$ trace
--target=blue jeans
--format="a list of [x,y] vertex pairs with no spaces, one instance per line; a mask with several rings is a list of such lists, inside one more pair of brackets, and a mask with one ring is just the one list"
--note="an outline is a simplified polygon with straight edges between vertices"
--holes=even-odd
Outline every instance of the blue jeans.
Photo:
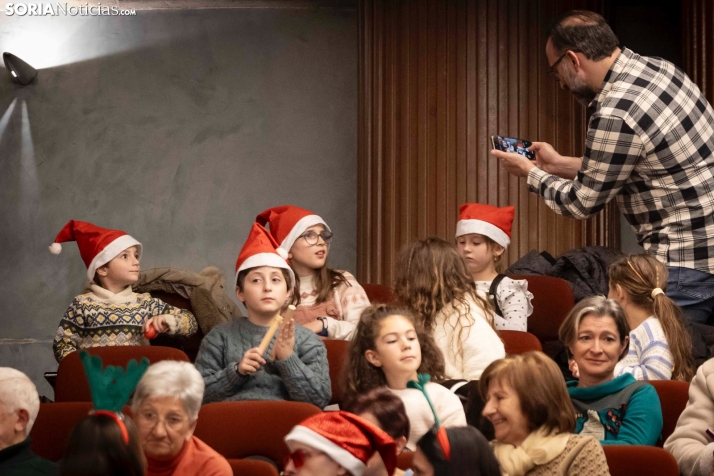
[[667,284],[667,296],[680,306],[691,321],[704,324],[714,324],[714,319],[710,319],[714,310],[714,275],[702,271],[680,267],[668,267],[669,274]]

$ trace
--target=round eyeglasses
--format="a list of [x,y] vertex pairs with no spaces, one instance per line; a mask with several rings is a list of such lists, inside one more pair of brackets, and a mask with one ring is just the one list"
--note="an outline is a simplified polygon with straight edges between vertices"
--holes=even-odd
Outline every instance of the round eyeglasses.
[[299,236],[299,237],[304,238],[308,245],[316,245],[321,237],[325,244],[331,243],[333,237],[333,233],[324,229],[322,232],[318,233],[314,231],[309,231]]

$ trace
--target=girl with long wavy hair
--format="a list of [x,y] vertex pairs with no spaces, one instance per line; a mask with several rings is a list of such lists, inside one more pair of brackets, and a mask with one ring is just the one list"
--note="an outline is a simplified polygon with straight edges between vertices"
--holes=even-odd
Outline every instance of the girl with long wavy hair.
[[629,373],[639,380],[680,380],[689,382],[693,378],[695,369],[690,335],[687,330],[682,310],[665,294],[668,274],[667,267],[648,254],[624,256],[612,263],[609,269],[610,290],[609,297],[618,301],[624,310],[631,329],[629,353],[615,367],[615,376]]
[[[434,425],[435,419],[429,404],[420,390],[406,387],[408,382],[417,380],[421,373],[431,377],[425,388],[434,406],[435,411],[444,426],[466,426],[466,419],[462,404],[457,395],[433,381],[444,381],[444,360],[432,337],[424,331],[413,314],[408,309],[390,305],[378,305],[367,308],[362,314],[353,339],[350,343],[342,381],[343,393],[353,399],[376,388],[385,387],[402,399],[409,421],[410,430],[407,445],[407,449],[414,450],[420,437]],[[345,407],[349,409],[354,401],[348,400]]]
[[504,346],[496,332],[491,306],[478,292],[465,264],[454,245],[437,237],[414,241],[404,249],[397,258],[396,296],[419,317],[422,325],[433,337],[444,356],[447,377],[453,379],[478,380],[483,370],[493,361],[505,356]]

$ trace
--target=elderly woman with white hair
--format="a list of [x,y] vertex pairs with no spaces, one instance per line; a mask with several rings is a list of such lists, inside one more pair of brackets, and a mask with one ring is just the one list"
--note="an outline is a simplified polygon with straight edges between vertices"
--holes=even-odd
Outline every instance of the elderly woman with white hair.
[[15,369],[7,367],[0,367],[0,473],[4,476],[26,476],[55,475],[58,471],[57,465],[45,459],[36,456],[30,449],[30,440],[28,436],[38,414],[40,405],[38,393],[34,384],[25,374]]
[[202,401],[205,387],[203,379],[197,369],[190,363],[173,361],[161,361],[150,366],[139,382],[135,391],[132,408],[142,447],[146,456],[148,465],[146,476],[191,476],[195,475],[210,476],[229,476],[233,474],[230,466],[226,459],[199,439],[193,435]]

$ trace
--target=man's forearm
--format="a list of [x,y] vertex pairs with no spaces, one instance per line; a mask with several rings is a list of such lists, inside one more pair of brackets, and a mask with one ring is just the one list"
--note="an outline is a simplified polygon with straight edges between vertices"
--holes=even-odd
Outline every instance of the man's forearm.
[[573,180],[576,178],[577,174],[580,169],[582,165],[582,157],[571,157],[563,156],[563,161],[553,170],[545,170],[545,171],[564,179]]

